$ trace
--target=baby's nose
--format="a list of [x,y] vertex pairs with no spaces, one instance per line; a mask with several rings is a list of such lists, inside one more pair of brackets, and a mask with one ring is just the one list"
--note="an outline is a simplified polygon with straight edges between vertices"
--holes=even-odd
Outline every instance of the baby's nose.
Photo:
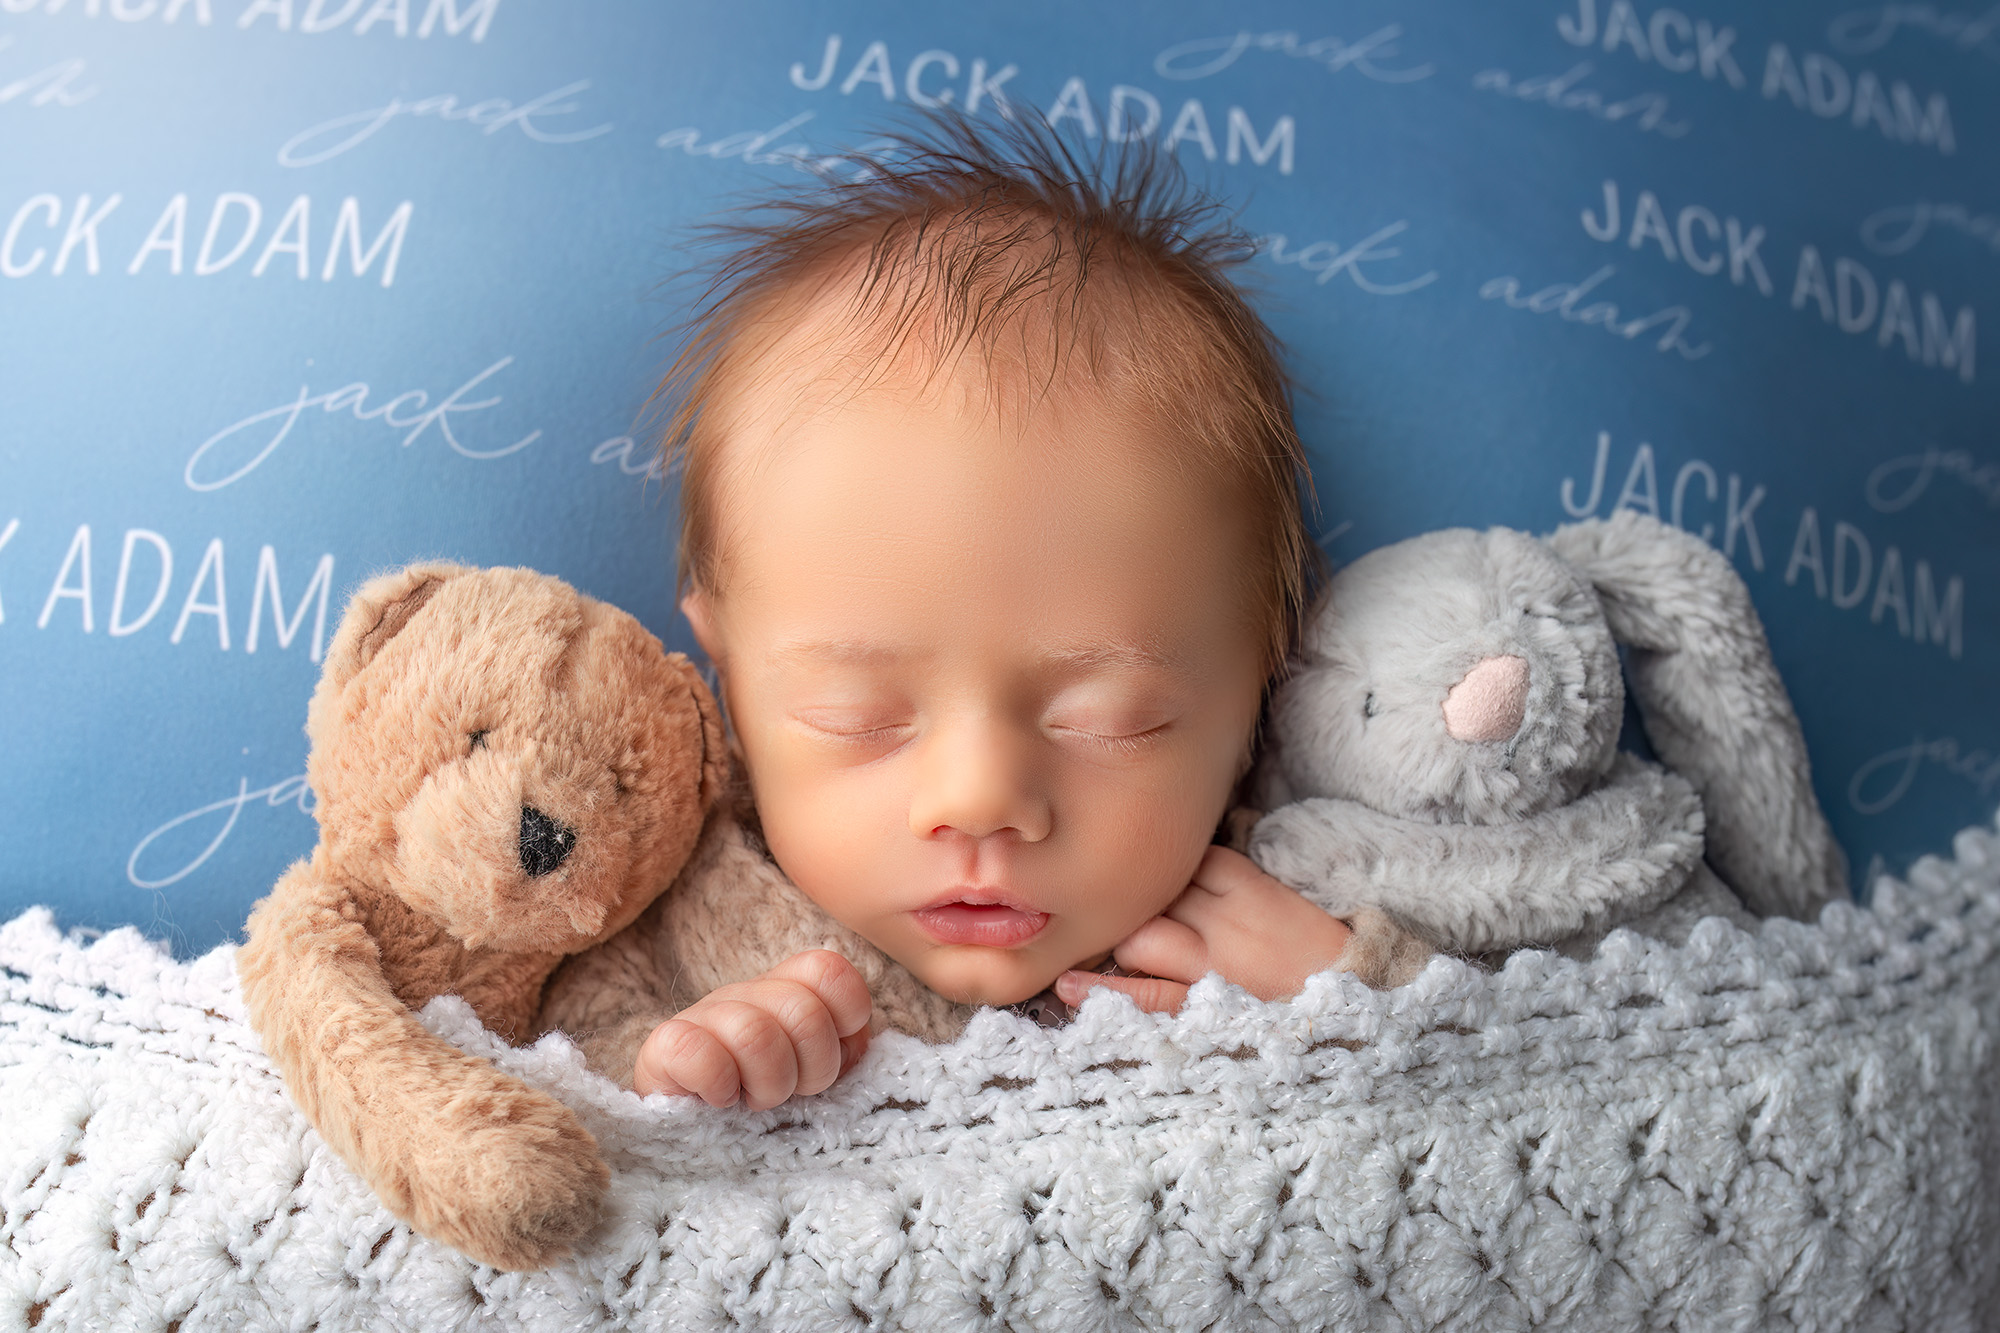
[[909,827],[918,838],[935,839],[954,832],[978,840],[1009,832],[1026,842],[1037,842],[1049,836],[1052,815],[1046,798],[1035,779],[1027,742],[1006,727],[977,721],[941,726],[920,748],[918,780],[909,813]]
[[1447,733],[1456,740],[1475,742],[1506,740],[1516,734],[1524,718],[1529,682],[1528,664],[1519,656],[1505,655],[1485,658],[1473,666],[1461,680],[1449,690],[1442,706]]

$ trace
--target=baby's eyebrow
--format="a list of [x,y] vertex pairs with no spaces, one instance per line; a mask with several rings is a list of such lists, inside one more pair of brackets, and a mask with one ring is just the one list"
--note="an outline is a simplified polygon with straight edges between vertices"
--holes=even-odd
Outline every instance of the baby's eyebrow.
[[895,646],[848,639],[798,640],[781,641],[769,650],[770,657],[783,660],[802,660],[843,664],[877,664],[903,660],[912,654]]
[[1174,672],[1185,668],[1184,657],[1150,645],[1112,642],[1091,644],[1051,650],[1043,654],[1044,660],[1053,666],[1074,670],[1087,670],[1107,667],[1146,669]]
[[[1185,656],[1142,643],[1102,642],[1046,649],[1038,656],[1048,667],[1071,672],[1110,668],[1141,669],[1176,672],[1186,669]],[[854,665],[879,665],[905,661],[931,653],[890,644],[851,639],[784,640],[770,649],[771,658]]]

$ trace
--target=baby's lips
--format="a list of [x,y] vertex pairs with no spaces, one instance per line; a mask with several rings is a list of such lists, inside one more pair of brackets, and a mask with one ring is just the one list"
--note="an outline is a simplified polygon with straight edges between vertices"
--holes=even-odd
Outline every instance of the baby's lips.
[[973,906],[1001,906],[1025,913],[1035,913],[1040,911],[1022,895],[1001,887],[960,884],[940,893],[918,910],[928,910],[955,904]]
[[1006,948],[1025,943],[1042,932],[1050,919],[1050,914],[997,903],[970,903],[962,901],[949,901],[917,910],[913,915],[920,927],[940,943]]

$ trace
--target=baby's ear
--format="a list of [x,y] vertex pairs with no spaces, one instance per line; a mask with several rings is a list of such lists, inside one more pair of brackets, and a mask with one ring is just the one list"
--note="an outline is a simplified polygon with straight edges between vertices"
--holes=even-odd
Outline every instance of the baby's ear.
[[444,562],[424,562],[370,580],[352,596],[328,652],[322,678],[338,688],[354,678],[449,580],[474,572],[470,567]]
[[719,661],[718,646],[715,633],[712,603],[707,594],[698,588],[687,594],[680,602],[680,608],[690,625],[697,641],[711,662]]

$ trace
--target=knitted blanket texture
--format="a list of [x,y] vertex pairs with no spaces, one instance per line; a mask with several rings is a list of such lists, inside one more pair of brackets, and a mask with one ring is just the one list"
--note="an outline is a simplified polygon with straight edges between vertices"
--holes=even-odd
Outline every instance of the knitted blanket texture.
[[1318,975],[1294,1001],[1263,1003],[1211,977],[1169,1018],[1100,993],[1062,1030],[987,1010],[949,1047],[889,1034],[829,1093],[756,1114],[625,1092],[589,1072],[562,1037],[510,1050],[450,996],[423,1011],[428,1027],[572,1105],[601,1144],[615,1177],[605,1219],[583,1253],[551,1271],[510,1275],[477,1265],[399,1225],[295,1111],[243,1017],[228,949],[182,964],[130,929],[67,939],[36,909],[0,929],[0,1329],[597,1329],[1361,1329],[1989,1329],[2000,1182],[2000,1087],[1990,1037],[2000,1019],[2000,838],[1975,829],[1874,892],[1872,909],[1830,906],[1815,926],[1773,919],[1751,935],[1710,919],[1679,949],[1619,931],[1587,963],[1530,951],[1493,973],[1439,957],[1408,987],[1377,994],[1337,971]]

